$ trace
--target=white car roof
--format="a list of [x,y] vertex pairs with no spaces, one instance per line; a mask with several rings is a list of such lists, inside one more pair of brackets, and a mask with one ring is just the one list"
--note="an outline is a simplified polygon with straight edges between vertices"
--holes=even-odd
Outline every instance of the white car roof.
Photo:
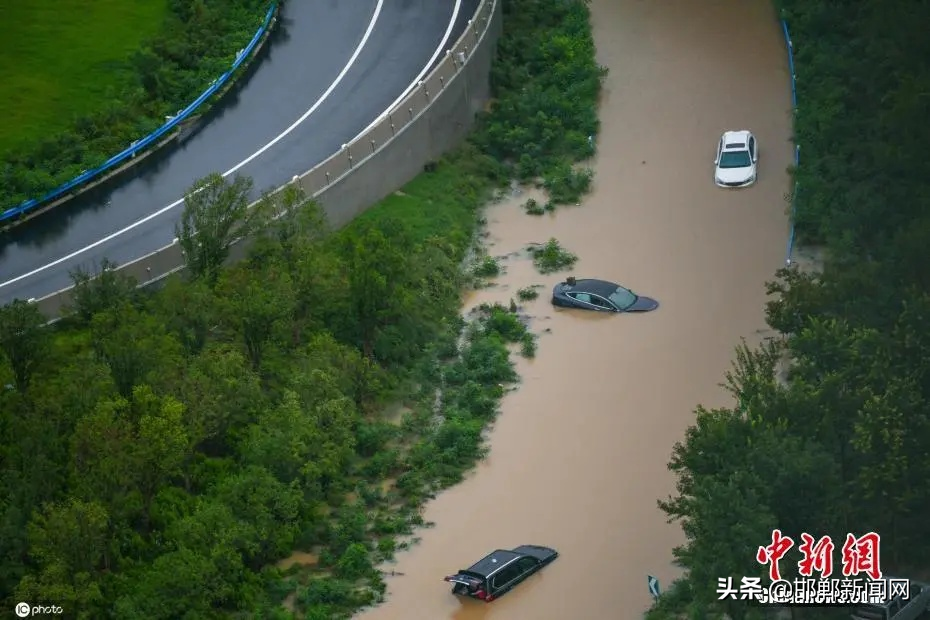
[[726,150],[727,145],[734,143],[740,143],[745,146],[739,148],[740,150],[745,149],[750,136],[750,132],[746,130],[739,130],[737,131],[727,131],[723,134],[722,139],[724,143],[724,149]]

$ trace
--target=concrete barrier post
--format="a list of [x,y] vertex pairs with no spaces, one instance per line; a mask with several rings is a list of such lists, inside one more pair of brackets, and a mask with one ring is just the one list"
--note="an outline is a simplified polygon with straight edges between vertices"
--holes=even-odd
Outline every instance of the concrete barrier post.
[[346,152],[347,156],[348,165],[348,169],[351,170],[353,166],[353,157],[352,157],[350,145],[346,144],[342,144],[342,150]]

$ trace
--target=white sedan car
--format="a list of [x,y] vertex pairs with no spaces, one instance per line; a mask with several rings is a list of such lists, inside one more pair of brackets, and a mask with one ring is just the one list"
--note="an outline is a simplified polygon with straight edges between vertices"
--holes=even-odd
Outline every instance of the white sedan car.
[[745,187],[751,185],[757,180],[758,143],[751,132],[744,130],[725,132],[721,138],[717,148],[714,179],[716,184],[721,187]]

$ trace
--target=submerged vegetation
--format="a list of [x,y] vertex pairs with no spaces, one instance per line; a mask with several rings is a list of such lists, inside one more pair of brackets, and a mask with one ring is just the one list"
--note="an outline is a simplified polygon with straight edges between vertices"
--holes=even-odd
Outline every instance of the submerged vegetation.
[[570,252],[563,248],[556,238],[552,238],[544,244],[537,246],[531,246],[529,250],[532,257],[534,265],[539,272],[543,274],[547,274],[569,269],[575,265],[578,259],[577,255]]
[[19,103],[3,118],[24,119],[23,123],[5,123],[3,140],[0,144],[0,211],[41,195],[99,165],[163,124],[166,118],[194,101],[214,80],[227,71],[238,53],[253,37],[271,4],[271,0],[137,0],[131,3],[95,2],[93,7],[67,8],[67,4],[36,0],[4,7],[4,22],[14,26],[12,35],[0,38],[4,58],[18,58],[22,41],[28,39],[29,58],[11,63],[5,81],[11,88],[22,87],[29,96],[16,92],[6,100]]
[[539,294],[538,290],[542,285],[534,285],[529,287],[525,287],[518,290],[517,296],[520,301],[530,301],[538,298]]
[[492,278],[501,274],[501,267],[497,259],[490,256],[486,256],[476,264],[472,269],[473,275],[479,278]]
[[523,208],[528,215],[532,215],[539,216],[544,214],[549,211],[553,211],[554,207],[549,209],[550,203],[546,203],[546,205],[540,205],[535,199],[531,198],[524,203]]
[[[509,356],[511,346],[532,357],[536,340],[511,308],[483,306],[465,322],[460,315],[460,293],[468,274],[463,271],[481,206],[528,155],[540,164],[539,175],[586,155],[581,142],[564,132],[596,132],[595,107],[601,73],[594,60],[586,5],[581,1],[504,0],[507,31],[494,71],[495,106],[466,145],[339,232],[328,230],[318,208],[290,189],[282,196],[287,213],[268,200],[245,222],[240,200],[249,180],[209,178],[197,185],[208,189],[188,199],[178,236],[187,253],[189,279],[171,277],[159,291],[139,291],[108,264],[97,274],[77,273],[72,315],[48,329],[33,305],[18,301],[0,310],[0,381],[10,386],[0,393],[0,586],[8,609],[20,600],[59,604],[77,618],[173,619],[183,617],[341,618],[384,597],[385,584],[376,566],[410,543],[422,502],[461,477],[484,453],[482,434],[508,384],[518,380]],[[259,232],[247,259],[231,268],[218,268],[241,225]],[[537,142],[543,120],[561,139]]]
[[[769,286],[768,322],[781,338],[758,349],[740,348],[726,384],[740,406],[732,409],[698,410],[696,423],[675,448],[669,468],[678,476],[678,493],[660,505],[670,518],[681,521],[688,541],[674,552],[687,575],[660,599],[650,619],[775,617],[776,610],[729,599],[720,602],[714,588],[719,577],[768,577],[767,568],[756,563],[755,550],[772,542],[772,529],[779,528],[799,546],[802,533],[832,537],[838,555],[848,532],[858,537],[874,531],[881,536],[880,563],[885,574],[927,581],[927,554],[930,549],[930,462],[926,455],[930,441],[930,277],[925,256],[930,236],[930,160],[925,155],[925,120],[930,114],[930,50],[925,32],[930,16],[930,5],[905,0],[847,4],[813,0],[780,0],[795,43],[799,107],[794,131],[803,147],[796,218],[801,239],[825,246],[827,259],[820,273],[785,268]],[[849,610],[793,609],[791,617],[848,617]],[[796,545],[781,563],[783,578],[794,579],[801,556]],[[784,385],[775,377],[785,360],[791,362]]]

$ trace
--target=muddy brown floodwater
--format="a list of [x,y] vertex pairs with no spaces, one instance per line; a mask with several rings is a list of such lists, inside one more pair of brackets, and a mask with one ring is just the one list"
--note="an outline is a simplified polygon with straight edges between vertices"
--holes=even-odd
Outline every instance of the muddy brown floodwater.
[[[655,501],[674,491],[674,479],[666,467],[672,447],[692,421],[694,407],[732,404],[719,386],[741,336],[757,341],[764,325],[764,284],[783,263],[787,228],[785,196],[792,153],[789,87],[784,44],[774,10],[767,0],[594,0],[592,7],[599,61],[610,69],[602,105],[595,191],[578,207],[561,208],[554,216],[531,217],[519,208],[529,193],[488,209],[491,254],[503,256],[554,236],[581,257],[573,274],[614,280],[661,301],[658,311],[643,315],[606,315],[553,309],[548,301],[551,287],[568,274],[540,276],[526,259],[508,258],[497,286],[471,295],[465,303],[508,302],[520,287],[543,283],[540,299],[525,305],[540,336],[537,359],[517,362],[523,383],[503,400],[501,415],[490,435],[491,454],[466,481],[430,502],[423,516],[437,526],[420,532],[421,543],[399,556],[386,603],[359,615],[366,620],[600,620],[640,618],[650,603],[646,574],[657,575],[664,587],[679,573],[672,563],[671,548],[684,539],[679,526],[667,524]],[[490,604],[458,600],[440,579],[493,549],[528,543],[552,546],[562,553],[557,561],[501,599]],[[715,147],[722,130],[746,128],[757,134],[761,151],[759,182],[746,190],[719,190],[711,182]]]

